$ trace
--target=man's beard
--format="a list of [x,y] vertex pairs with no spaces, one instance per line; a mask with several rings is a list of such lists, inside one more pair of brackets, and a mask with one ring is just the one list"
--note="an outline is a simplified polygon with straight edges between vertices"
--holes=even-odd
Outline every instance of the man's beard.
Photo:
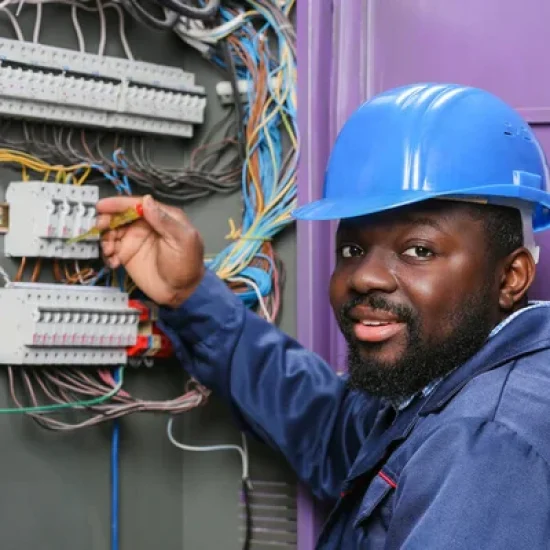
[[[429,384],[459,367],[482,348],[492,328],[489,288],[462,302],[459,310],[440,321],[454,328],[449,336],[443,339],[437,339],[421,333],[421,319],[411,308],[393,305],[380,295],[370,295],[358,297],[344,305],[339,318],[340,326],[348,342],[348,357],[349,385],[352,389],[364,391],[372,395],[393,400],[411,397]],[[400,322],[406,323],[408,335],[406,347],[402,355],[397,361],[390,363],[378,360],[373,355],[369,357],[361,353],[361,347],[368,346],[374,353],[385,344],[363,344],[352,338],[352,323],[347,315],[351,310],[359,304],[368,306],[374,310],[383,310],[396,315]]]

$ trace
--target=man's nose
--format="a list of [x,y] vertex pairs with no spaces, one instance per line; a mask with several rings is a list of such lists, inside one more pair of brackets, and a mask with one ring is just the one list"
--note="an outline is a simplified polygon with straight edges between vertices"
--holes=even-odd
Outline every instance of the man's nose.
[[350,276],[349,285],[351,289],[360,294],[366,294],[375,291],[379,291],[389,293],[394,292],[397,288],[397,281],[392,270],[392,263],[386,251],[381,250],[371,249],[364,257]]

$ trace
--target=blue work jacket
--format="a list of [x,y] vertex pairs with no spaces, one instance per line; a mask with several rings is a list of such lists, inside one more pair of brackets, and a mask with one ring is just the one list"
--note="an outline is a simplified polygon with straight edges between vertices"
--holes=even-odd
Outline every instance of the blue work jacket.
[[472,359],[446,377],[427,398],[420,396],[396,415],[392,406],[377,398],[347,389],[346,384],[322,359],[250,311],[209,271],[197,290],[178,310],[161,310],[162,327],[175,345],[180,360],[189,373],[222,396],[232,407],[239,421],[263,440],[282,452],[299,476],[318,497],[335,505],[319,539],[318,549],[511,550],[549,550],[550,544],[550,307],[530,309],[504,327]]

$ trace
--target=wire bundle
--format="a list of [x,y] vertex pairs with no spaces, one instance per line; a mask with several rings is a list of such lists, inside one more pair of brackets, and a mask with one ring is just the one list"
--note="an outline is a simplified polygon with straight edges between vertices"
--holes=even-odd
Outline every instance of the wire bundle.
[[[231,193],[240,188],[242,165],[238,155],[238,143],[234,135],[234,123],[231,109],[226,116],[210,130],[203,140],[191,153],[189,166],[184,168],[159,166],[152,160],[150,140],[140,136],[116,134],[112,140],[109,135],[104,133],[40,123],[5,121],[1,127],[0,145],[21,152],[29,152],[47,162],[64,164],[81,163],[99,164],[111,169],[116,167],[109,154],[113,147],[124,150],[127,164],[124,168],[118,167],[119,175],[128,177],[135,184],[148,190],[157,197],[179,202],[185,202],[208,196],[213,193]],[[211,136],[219,128],[224,136],[218,142],[210,142]],[[20,138],[9,137],[18,129],[22,130]]]
[[[10,395],[21,412],[25,412],[44,428],[59,431],[71,431],[104,423],[137,412],[161,412],[174,415],[183,413],[206,403],[210,392],[194,380],[189,381],[183,395],[165,401],[157,401],[135,398],[122,388],[122,376],[117,383],[112,373],[107,370],[92,371],[75,368],[58,369],[54,368],[28,369],[8,367],[8,379]],[[70,423],[46,414],[68,409],[87,413],[87,417]],[[21,386],[25,394],[24,398],[19,396],[16,389],[16,371],[19,376]],[[43,405],[46,398],[50,403]]]
[[[228,237],[233,242],[207,264],[222,278],[226,280],[246,304],[252,307],[259,303],[261,314],[269,320],[275,320],[279,310],[279,267],[270,240],[292,221],[290,212],[296,207],[296,170],[299,150],[296,114],[296,61],[295,36],[289,17],[295,1],[246,0],[251,10],[229,1],[220,8],[220,22],[215,28],[201,22],[190,25],[188,30],[177,31],[192,45],[200,43],[198,47],[206,57],[230,75],[237,107],[238,125],[243,128],[242,143],[243,166],[242,183],[244,210],[242,223],[239,229],[231,219]],[[247,82],[247,101],[241,106],[238,81]],[[288,151],[283,156],[283,144],[288,144]]]

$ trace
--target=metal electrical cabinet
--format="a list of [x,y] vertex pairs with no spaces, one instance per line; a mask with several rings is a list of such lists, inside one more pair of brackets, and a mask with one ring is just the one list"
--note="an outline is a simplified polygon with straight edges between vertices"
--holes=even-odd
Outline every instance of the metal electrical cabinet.
[[[107,550],[109,546],[109,430],[107,425],[67,434],[49,433],[20,415],[2,415],[0,419],[0,439],[2,443],[0,546],[7,550]],[[240,460],[237,453],[182,453],[167,441],[165,420],[159,416],[135,414],[121,422],[120,493],[121,549],[148,550],[152,548],[167,550],[238,550],[241,546]],[[145,30],[132,22],[126,32],[137,60],[179,67],[196,74],[196,84],[206,89],[205,124],[197,128],[197,138],[212,128],[223,114],[216,90],[220,75],[174,35]],[[251,479],[259,488],[253,504],[283,503],[273,511],[289,522],[289,532],[280,542],[283,548],[296,548],[295,523],[295,478],[280,457],[261,443],[251,441]],[[240,442],[229,409],[214,398],[208,406],[181,415],[177,422],[178,437],[187,443],[199,445]],[[214,195],[186,206],[186,212],[202,232],[208,253],[216,253],[225,246],[229,218],[239,219],[242,209],[240,193],[225,196]],[[187,377],[176,361],[150,368],[127,369],[126,386],[140,396],[158,398],[178,395]],[[285,264],[286,275],[281,326],[287,333],[295,334],[295,239],[293,229],[288,229],[277,241],[277,250]],[[46,6],[40,43],[77,49],[68,6]],[[159,138],[154,154],[157,159],[169,165],[182,165],[188,161],[190,147],[188,141]],[[80,19],[89,51],[97,51],[97,21],[95,16],[83,12]],[[106,54],[121,55],[114,19],[110,19]],[[5,199],[7,183],[18,179],[19,173],[1,168],[0,173],[0,200]],[[35,14],[24,8],[19,18],[27,37],[31,35]],[[7,382],[4,376],[0,387],[0,407],[10,406]],[[0,37],[11,37],[11,27],[6,19],[0,19]],[[14,262],[2,256],[2,265],[11,276],[14,272]],[[253,549],[270,548],[258,543]]]

